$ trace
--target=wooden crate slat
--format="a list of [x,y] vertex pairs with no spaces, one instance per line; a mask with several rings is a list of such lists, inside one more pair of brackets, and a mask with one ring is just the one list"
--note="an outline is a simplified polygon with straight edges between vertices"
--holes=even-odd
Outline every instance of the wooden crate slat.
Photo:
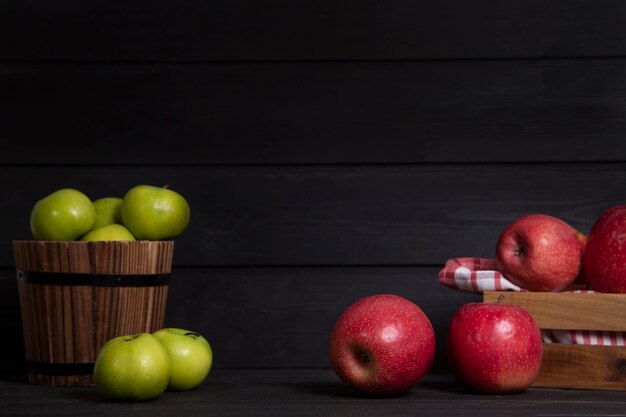
[[555,344],[544,344],[544,349],[541,369],[533,385],[534,387],[584,389],[596,389],[626,391],[626,349],[622,347]]
[[485,292],[484,301],[488,303],[498,303],[519,305],[530,311],[541,329],[626,331],[626,296],[618,294],[602,294],[598,293],[588,294],[571,293],[509,292]]

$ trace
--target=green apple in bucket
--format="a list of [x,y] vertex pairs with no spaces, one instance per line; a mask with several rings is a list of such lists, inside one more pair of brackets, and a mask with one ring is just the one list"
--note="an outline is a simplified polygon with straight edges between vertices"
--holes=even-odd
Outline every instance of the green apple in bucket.
[[92,202],[96,211],[96,215],[92,229],[98,229],[105,226],[113,224],[122,224],[121,213],[121,205],[123,200],[118,197],[103,197]]
[[118,224],[111,224],[92,230],[83,236],[80,240],[83,241],[134,241],[135,239],[129,230],[122,225]]
[[138,185],[129,190],[124,196],[121,206],[121,215],[124,226],[139,240],[162,240],[171,239],[183,233],[187,226],[190,218],[190,206],[182,195],[166,187],[159,187],[148,185]]
[[96,211],[90,199],[80,191],[70,188],[65,188],[56,191],[36,202],[31,212],[30,221],[30,226],[33,237],[38,240],[52,241],[71,240],[77,239],[89,231],[93,226]]
[[166,390],[170,377],[170,361],[168,353],[156,337],[149,333],[139,333],[137,334],[117,337],[110,340],[104,344],[98,353],[94,367],[93,376],[96,390],[105,397],[112,400],[135,401],[144,401],[156,399]]

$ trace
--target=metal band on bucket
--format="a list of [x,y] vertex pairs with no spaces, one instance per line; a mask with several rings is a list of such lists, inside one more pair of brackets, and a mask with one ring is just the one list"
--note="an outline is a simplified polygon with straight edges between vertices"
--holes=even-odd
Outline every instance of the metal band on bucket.
[[171,274],[100,274],[78,273],[54,272],[26,271],[17,269],[17,281],[37,284],[67,286],[86,286],[109,287],[145,287],[169,285]]

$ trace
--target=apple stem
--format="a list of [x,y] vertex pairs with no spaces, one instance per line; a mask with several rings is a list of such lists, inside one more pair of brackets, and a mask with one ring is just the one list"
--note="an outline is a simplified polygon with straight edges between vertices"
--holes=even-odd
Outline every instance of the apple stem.
[[197,333],[193,332],[188,332],[183,335],[188,336],[198,337],[201,336]]

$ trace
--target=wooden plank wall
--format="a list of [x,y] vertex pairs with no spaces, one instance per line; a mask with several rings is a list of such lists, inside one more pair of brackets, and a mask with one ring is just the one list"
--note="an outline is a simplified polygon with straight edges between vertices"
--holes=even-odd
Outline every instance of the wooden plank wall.
[[517,217],[532,212],[552,213],[586,232],[603,209],[626,201],[626,2],[615,0],[493,1],[277,1],[221,0],[106,2],[6,0],[0,6],[0,328],[4,338],[0,372],[23,370],[23,345],[10,241],[29,238],[28,217],[34,201],[63,186],[79,188],[93,198],[122,194],[134,184],[169,184],[188,198],[193,211],[189,230],[176,241],[175,266],[166,324],[204,333],[214,346],[216,367],[328,367],[326,344],[332,325],[343,309],[361,296],[385,292],[399,293],[422,306],[436,327],[438,347],[436,367],[445,367],[445,333],[450,316],[460,305],[480,298],[444,288],[437,283],[437,273],[447,258],[462,256],[492,257],[500,230]]

